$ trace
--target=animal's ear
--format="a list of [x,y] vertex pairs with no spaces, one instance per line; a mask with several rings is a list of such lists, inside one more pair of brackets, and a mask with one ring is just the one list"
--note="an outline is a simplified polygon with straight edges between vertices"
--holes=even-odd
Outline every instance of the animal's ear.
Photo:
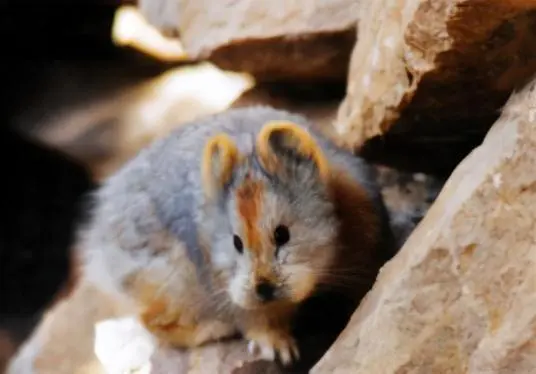
[[234,169],[241,158],[239,151],[232,139],[227,135],[222,133],[214,136],[208,140],[205,146],[202,159],[202,171],[203,187],[206,194],[210,197],[215,197],[230,180]]
[[320,147],[308,131],[295,123],[287,121],[273,121],[266,123],[259,134],[257,140],[257,150],[260,162],[266,170],[272,173],[277,173],[285,167],[285,163],[291,158],[295,160],[298,159],[304,159],[312,161],[320,177],[323,181],[327,181],[330,172],[328,163]]

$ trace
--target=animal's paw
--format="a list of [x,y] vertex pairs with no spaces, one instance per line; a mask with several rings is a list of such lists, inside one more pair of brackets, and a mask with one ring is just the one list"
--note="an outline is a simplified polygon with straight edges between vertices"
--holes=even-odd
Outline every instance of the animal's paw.
[[247,334],[248,344],[248,349],[249,353],[255,355],[260,354],[261,359],[270,360],[274,360],[278,356],[280,360],[284,365],[288,365],[299,359],[299,350],[296,341],[289,333],[280,331],[261,331],[257,332],[250,332]]
[[189,323],[181,323],[181,315],[176,311],[173,312],[169,310],[164,302],[158,301],[153,302],[139,318],[147,330],[162,341],[174,345],[188,347],[196,345],[196,326]]
[[167,308],[165,303],[160,301],[155,301],[141,316],[141,320],[145,327],[154,335],[163,341],[179,347],[196,347],[211,341],[215,341],[223,338],[232,336],[237,331],[235,327],[226,323],[215,320],[211,320],[200,322],[195,320],[193,316],[187,313],[180,313],[175,309],[172,311]]
[[154,329],[166,329],[172,325],[176,325],[180,319],[178,312],[172,312],[167,308],[167,304],[162,301],[156,301],[147,308],[147,310],[142,314],[141,318],[142,322],[148,327]]

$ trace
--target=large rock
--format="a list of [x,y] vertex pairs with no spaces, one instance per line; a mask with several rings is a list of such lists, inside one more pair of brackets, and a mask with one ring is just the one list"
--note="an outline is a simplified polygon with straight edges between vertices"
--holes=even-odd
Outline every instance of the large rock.
[[346,329],[313,370],[313,374],[408,373],[443,373],[494,374],[533,373],[536,367],[536,251],[534,226],[536,206],[536,110],[536,81],[511,98],[501,116],[489,132],[482,145],[473,151],[456,169],[423,220],[394,259],[383,268],[374,287],[355,313]]
[[[30,102],[29,109],[19,114],[15,125],[28,135],[56,148],[87,165],[96,180],[101,180],[114,171],[137,153],[139,149],[184,123],[206,115],[217,113],[228,108],[246,91],[255,85],[250,75],[223,71],[208,62],[171,69],[153,78],[140,79],[136,85],[122,86],[109,78],[102,78],[103,81],[110,80],[107,85],[103,84],[88,88],[84,79],[87,72],[80,67],[60,64],[50,69],[46,76],[51,82],[42,86],[39,94]],[[69,98],[80,99],[81,91],[87,95],[84,106],[74,105]],[[73,81],[73,85],[57,84],[64,80],[67,75]],[[63,100],[61,106],[53,100],[58,97]],[[33,126],[38,121],[39,126]]]
[[139,0],[140,9],[151,24],[168,33],[175,31],[180,34],[181,42],[190,58],[195,59],[208,59],[222,68],[237,71],[243,71],[253,74],[258,80],[342,80],[346,77],[351,51],[354,43],[359,0],[313,0],[295,1],[281,0],[263,1],[241,0]]
[[359,150],[372,159],[415,170],[449,172],[476,145],[480,142],[489,128],[497,118],[513,87],[526,81],[536,69],[536,1],[426,0],[376,0],[360,2],[358,31],[359,37],[352,54],[347,95],[339,111],[336,127],[342,142],[349,146]]
[[[43,86],[41,94],[31,101],[31,108],[18,116],[16,126],[26,134],[59,149],[88,166],[95,180],[101,180],[112,173],[146,145],[186,122],[231,108],[255,105],[266,105],[303,114],[331,135],[339,103],[344,95],[344,84],[307,85],[279,84],[266,84],[256,85],[251,76],[221,70],[209,62],[175,68],[155,78],[143,80],[138,86],[118,89],[110,93],[108,87],[96,87],[92,96],[87,97],[85,106],[68,105],[58,109],[53,99],[57,97],[75,97],[80,94],[72,87],[53,83]],[[52,78],[63,78],[66,70],[78,86],[83,86],[81,75],[70,73],[72,67],[57,66],[51,71]],[[27,126],[39,118],[39,126]]]

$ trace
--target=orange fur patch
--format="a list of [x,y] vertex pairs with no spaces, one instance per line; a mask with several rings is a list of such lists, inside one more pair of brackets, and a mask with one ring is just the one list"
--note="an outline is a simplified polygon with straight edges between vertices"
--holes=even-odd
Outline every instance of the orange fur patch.
[[159,339],[174,346],[185,348],[193,348],[204,344],[208,342],[217,340],[224,337],[232,336],[235,332],[235,328],[231,325],[227,325],[216,320],[199,323],[195,321],[187,325],[180,323],[181,315],[176,311],[172,313],[164,300],[156,299],[139,317],[146,328]]
[[262,233],[258,226],[258,221],[262,212],[262,201],[264,190],[262,182],[253,180],[248,176],[246,179],[238,189],[236,193],[237,199],[237,207],[243,226],[243,240],[245,246],[252,256],[252,277],[254,282],[258,282],[262,279],[275,283],[277,278],[272,268],[270,259],[274,252],[262,252],[269,251],[268,247],[263,246]]
[[258,136],[257,141],[257,147],[260,160],[265,168],[272,172],[276,172],[279,165],[279,161],[271,148],[270,143],[271,137],[278,133],[283,136],[283,141],[286,147],[292,148],[305,157],[311,157],[318,167],[321,178],[326,181],[329,179],[330,170],[328,162],[324,156],[322,151],[313,138],[305,129],[294,123],[286,121],[270,121],[263,127]]
[[[241,158],[239,151],[232,139],[227,135],[222,133],[214,136],[208,141],[204,149],[202,161],[202,175],[205,191],[212,196],[216,191],[220,187],[227,183],[231,177],[234,168]],[[219,169],[215,171],[214,157],[219,157]]]
[[262,182],[253,180],[248,176],[236,192],[238,212],[243,225],[243,236],[244,245],[252,256],[252,281],[256,283],[264,279],[273,283],[277,282],[277,278],[272,268],[270,258],[274,252],[262,252],[269,251],[268,247],[263,246],[262,234],[258,227],[258,223],[262,210],[262,201],[264,190]]
[[236,191],[237,203],[237,208],[242,220],[244,233],[244,243],[247,248],[257,254],[261,247],[261,236],[257,224],[262,207],[263,187],[259,181],[254,181],[248,177]]

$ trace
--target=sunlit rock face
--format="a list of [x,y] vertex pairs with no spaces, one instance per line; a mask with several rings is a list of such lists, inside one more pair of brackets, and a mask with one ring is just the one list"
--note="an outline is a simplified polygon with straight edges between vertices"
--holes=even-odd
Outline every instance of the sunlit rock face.
[[380,373],[439,373],[504,374],[533,372],[536,364],[536,251],[534,230],[536,198],[536,175],[533,171],[536,166],[536,118],[533,107],[536,100],[536,80],[512,97],[482,144],[477,148],[456,168],[431,208],[395,258],[384,267],[375,285],[354,315],[346,329],[312,372],[316,374],[331,373],[341,374]]

